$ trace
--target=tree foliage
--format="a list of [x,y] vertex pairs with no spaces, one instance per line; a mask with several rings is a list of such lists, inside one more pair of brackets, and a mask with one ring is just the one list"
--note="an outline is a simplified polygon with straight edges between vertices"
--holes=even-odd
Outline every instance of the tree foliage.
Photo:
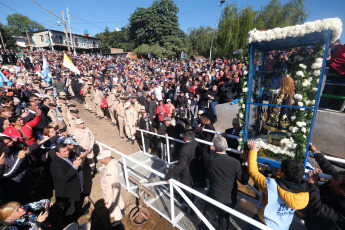
[[188,32],[188,35],[186,41],[187,51],[189,55],[200,55],[206,57],[208,57],[213,33],[213,28],[200,26],[199,28],[190,28]]
[[[6,49],[10,49],[14,48],[15,44],[15,40],[13,39],[12,34],[8,27],[7,27],[0,23],[0,31],[2,35],[6,48]],[[2,43],[0,43],[1,45],[2,47]]]
[[11,32],[15,35],[22,35],[26,33],[26,31],[31,32],[39,31],[44,29],[44,26],[43,26],[37,22],[29,19],[28,17],[21,14],[16,13],[14,14],[9,15],[6,17],[7,23],[7,25]]
[[107,26],[105,30],[105,31],[101,33],[95,35],[95,37],[99,38],[101,41],[101,47],[104,48],[120,48],[124,50],[125,52],[132,51],[134,48],[134,42],[129,39],[128,32],[128,27],[122,27],[120,31],[115,31],[111,32]]
[[[263,6],[258,10],[254,10],[253,6],[248,6],[242,9],[238,8],[237,4],[235,3],[225,6],[221,14],[213,47],[213,57],[233,57],[233,51],[237,49],[245,49],[249,30],[256,28],[259,30],[266,29],[271,29],[277,27],[284,27],[304,23],[308,15],[308,13],[304,4],[305,0],[290,0],[284,4],[282,4],[281,0],[271,0],[267,5]],[[188,51],[192,54],[199,54],[208,57],[209,50],[212,37],[212,28],[206,29],[202,27],[196,29],[190,29],[187,40]]]
[[129,37],[134,41],[136,46],[143,44],[151,45],[156,44],[163,45],[164,41],[166,37],[183,37],[184,33],[180,30],[179,26],[177,12],[178,14],[179,10],[175,3],[171,0],[158,0],[153,2],[152,6],[147,8],[137,8],[134,13],[130,16],[129,23]]

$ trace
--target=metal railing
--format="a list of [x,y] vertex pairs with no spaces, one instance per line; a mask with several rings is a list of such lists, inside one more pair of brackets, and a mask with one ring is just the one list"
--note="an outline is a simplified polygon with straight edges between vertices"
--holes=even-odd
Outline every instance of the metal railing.
[[[174,179],[170,179],[169,182],[170,197],[171,213],[170,217],[163,215],[170,222],[176,227],[175,214],[175,205],[174,190],[176,190],[186,202],[190,207],[209,229],[214,230],[216,229],[212,225],[195,205],[187,196],[183,190],[184,190],[203,200],[208,202],[223,210],[236,217],[244,221],[261,229],[267,230],[272,229],[267,226],[227,206],[187,186]],[[134,187],[130,187],[129,181],[129,177],[127,165],[127,161],[130,161],[154,174],[164,180],[165,176],[164,174],[139,161],[116,150],[96,140],[101,152],[105,148],[122,157],[123,165],[123,169],[125,180],[125,187],[130,193],[133,188]],[[158,182],[143,184],[145,186],[160,186],[165,184],[167,182],[161,181],[163,182]],[[170,139],[171,137],[166,138]]]

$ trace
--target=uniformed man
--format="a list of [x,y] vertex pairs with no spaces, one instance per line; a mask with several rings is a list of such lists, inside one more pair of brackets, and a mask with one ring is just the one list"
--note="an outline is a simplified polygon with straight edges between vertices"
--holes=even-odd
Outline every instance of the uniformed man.
[[55,97],[53,95],[53,89],[52,87],[48,87],[44,89],[44,92],[47,98],[48,97],[51,101],[51,103],[55,103],[56,101]]
[[73,134],[76,129],[76,120],[79,119],[79,110],[75,108],[77,107],[73,107],[69,110],[68,117],[68,124],[66,124],[67,126],[67,133],[71,135]]
[[93,98],[93,89],[92,85],[88,82],[84,85],[83,91],[83,95],[85,98],[85,105],[84,105],[86,110],[90,110],[88,111],[93,112],[92,102]]
[[138,116],[137,115],[137,120],[136,124],[138,123],[139,119],[139,115],[141,107],[141,105],[138,101],[137,99],[139,98],[136,96],[132,96],[132,104],[134,105],[132,105],[135,110],[136,111]]
[[124,138],[124,134],[125,118],[125,97],[120,97],[121,102],[117,105],[116,110],[117,114],[117,118],[119,129],[119,134],[122,139]]
[[85,127],[84,121],[81,119],[77,119],[75,122],[77,127],[72,136],[78,143],[79,141],[79,145],[85,149],[86,149],[88,162],[90,167],[93,172],[93,174],[97,174],[97,170],[95,166],[94,159],[93,147],[95,143],[95,139],[94,135],[90,129],[86,128]]
[[111,119],[111,123],[112,125],[116,125],[115,113],[115,109],[116,103],[115,105],[116,99],[116,97],[114,93],[113,93],[108,89],[107,91],[106,89],[107,96],[107,100],[108,110],[110,114]]
[[100,119],[102,119],[104,116],[104,114],[102,110],[101,111],[101,107],[102,101],[104,96],[102,90],[101,91],[100,87],[95,87],[94,96],[95,111],[97,116],[96,117]]
[[125,111],[125,130],[128,138],[127,142],[131,142],[132,146],[134,144],[135,138],[136,126],[138,117],[137,113],[130,102],[128,100],[125,105],[126,110]]
[[123,208],[124,210],[124,203],[120,193],[121,193],[121,185],[119,182],[119,165],[117,160],[112,158],[110,150],[104,150],[97,155],[97,160],[105,166],[103,168],[100,182],[105,206],[108,208],[111,220],[111,227],[113,228],[121,224],[121,220],[124,213]]

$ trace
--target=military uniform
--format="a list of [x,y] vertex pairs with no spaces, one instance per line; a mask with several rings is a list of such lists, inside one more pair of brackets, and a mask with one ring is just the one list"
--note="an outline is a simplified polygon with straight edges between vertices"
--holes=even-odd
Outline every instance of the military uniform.
[[93,97],[93,90],[91,85],[87,84],[85,84],[83,90],[83,95],[85,98],[85,105],[84,105],[87,110],[94,111],[93,108],[92,104],[93,102],[92,103]]
[[121,185],[119,182],[119,165],[117,160],[113,159],[104,167],[104,168],[102,172],[101,180],[100,180],[103,198],[106,203],[106,207],[109,209],[110,215],[114,220],[115,221],[121,220],[122,219],[122,215],[121,210],[124,209],[124,203],[120,193],[121,193]]
[[125,110],[125,127],[126,133],[128,138],[132,140],[136,140],[135,139],[136,126],[138,117],[136,110],[131,106],[131,107]]
[[94,135],[90,129],[86,128],[82,129],[78,128],[74,131],[73,136],[73,138],[78,142],[80,146],[87,150],[90,149],[91,149],[89,153],[88,153],[86,157],[88,158],[89,164],[91,168],[95,167],[94,158],[93,147],[95,142],[95,138]]
[[120,102],[117,106],[116,109],[118,125],[119,125],[119,134],[122,139],[124,136],[125,117],[125,107],[124,103]]
[[112,124],[116,124],[115,113],[115,109],[116,103],[115,105],[116,99],[116,98],[115,94],[111,93],[110,94],[109,96],[108,94],[107,101],[108,108],[110,115]]
[[102,117],[104,117],[104,114],[102,110],[101,111],[101,106],[103,98],[104,97],[102,91],[98,89],[97,88],[94,92],[94,97],[95,111],[97,115],[97,116]]

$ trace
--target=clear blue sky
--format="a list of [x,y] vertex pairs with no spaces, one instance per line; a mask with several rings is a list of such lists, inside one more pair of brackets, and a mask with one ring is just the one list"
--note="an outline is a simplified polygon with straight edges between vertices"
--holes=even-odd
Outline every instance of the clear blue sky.
[[[92,36],[103,31],[107,25],[112,32],[117,24],[119,28],[127,24],[130,15],[135,11],[136,7],[147,7],[151,5],[154,0],[98,0],[94,1],[88,0],[47,0],[38,0],[36,1],[60,16],[63,9],[66,17],[66,7],[69,7],[71,19],[72,32],[78,34],[82,33],[86,28]],[[179,17],[179,21],[181,29],[187,32],[189,27],[210,26],[214,27],[217,15],[220,0],[174,0],[180,10]],[[17,11],[42,24],[47,28],[58,30],[63,30],[63,26],[56,26],[57,18],[44,10],[30,0],[0,0],[0,22],[6,25],[6,16]],[[307,21],[335,17],[340,17],[345,25],[345,0],[306,0],[305,3],[310,13]],[[267,4],[270,0],[238,0],[238,5],[243,8],[251,4],[256,10],[262,5]],[[343,26],[342,43],[345,43],[345,26]],[[234,1],[226,0],[226,4]],[[14,9],[10,9],[2,4],[4,4]],[[283,4],[288,0],[282,0]]]

